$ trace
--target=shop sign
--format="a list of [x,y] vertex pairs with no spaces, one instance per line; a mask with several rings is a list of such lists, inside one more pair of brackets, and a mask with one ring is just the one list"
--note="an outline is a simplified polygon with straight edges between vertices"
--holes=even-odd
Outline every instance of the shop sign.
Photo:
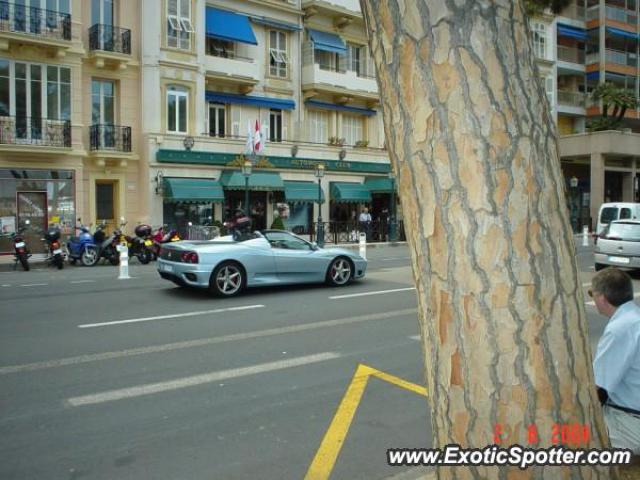
[[[323,163],[328,171],[338,171],[358,173],[387,173],[390,169],[390,165],[386,163],[317,159],[310,159],[268,156],[263,157],[276,168],[285,169],[298,169],[313,170],[318,163]],[[156,160],[160,163],[199,164],[225,166],[234,161],[238,155],[232,154],[160,149],[156,155]]]

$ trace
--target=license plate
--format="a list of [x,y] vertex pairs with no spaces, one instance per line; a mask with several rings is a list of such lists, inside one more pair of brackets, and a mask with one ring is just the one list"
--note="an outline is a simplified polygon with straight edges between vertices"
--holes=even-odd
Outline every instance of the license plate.
[[630,263],[630,259],[626,257],[609,256],[608,259],[609,261],[623,264],[627,264]]
[[169,272],[173,272],[173,266],[165,264],[161,264],[160,267],[162,271]]
[[153,245],[153,241],[149,240],[145,240],[144,245],[148,247]]
[[17,248],[21,248],[25,247],[25,242],[19,242],[15,244],[16,249]]
[[62,249],[55,249],[54,251],[53,249],[53,254],[55,255],[62,254]]

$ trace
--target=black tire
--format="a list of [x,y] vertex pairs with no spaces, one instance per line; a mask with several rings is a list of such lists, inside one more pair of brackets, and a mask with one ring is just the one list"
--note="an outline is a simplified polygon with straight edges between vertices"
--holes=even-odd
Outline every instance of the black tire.
[[230,261],[226,261],[218,265],[214,270],[210,278],[210,291],[215,295],[219,297],[229,298],[237,295],[242,292],[246,285],[246,274],[244,268],[236,262]]
[[20,254],[19,256],[19,260],[24,271],[28,271],[30,270],[30,266],[28,262],[28,256],[25,254]]
[[151,259],[151,257],[149,253],[145,250],[142,250],[137,256],[138,259],[141,264],[145,265],[150,263]]
[[607,267],[607,265],[596,263],[595,264],[594,269],[596,270],[594,271],[599,271]]
[[81,256],[80,260],[83,265],[88,267],[95,266],[98,262],[100,258],[98,250],[96,247],[86,247]]
[[54,257],[54,263],[56,267],[60,270],[64,268],[64,264],[62,255],[59,254]]
[[113,255],[109,256],[108,260],[111,265],[116,266],[119,264],[119,256],[117,255]]
[[353,278],[354,272],[354,264],[346,257],[336,257],[330,264],[326,274],[326,283],[332,286],[337,287],[344,286],[350,283]]

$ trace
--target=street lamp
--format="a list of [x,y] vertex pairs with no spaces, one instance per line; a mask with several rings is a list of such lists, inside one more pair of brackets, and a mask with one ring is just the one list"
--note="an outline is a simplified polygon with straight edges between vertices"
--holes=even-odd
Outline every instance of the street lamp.
[[570,186],[570,218],[572,226],[574,232],[578,231],[579,202],[578,188],[579,180],[575,175],[570,178],[569,182]]
[[325,168],[324,164],[316,164],[315,175],[318,180],[318,220],[317,237],[316,242],[320,247],[324,246],[324,232],[321,213],[322,195],[321,180],[325,172]]
[[252,173],[252,163],[248,160],[243,163],[242,169],[242,173],[245,178],[245,213],[248,217],[250,215],[249,206],[249,178]]
[[390,213],[389,236],[389,241],[393,242],[397,241],[396,216],[396,203],[395,174],[391,169],[388,173],[388,177],[391,182],[391,206]]

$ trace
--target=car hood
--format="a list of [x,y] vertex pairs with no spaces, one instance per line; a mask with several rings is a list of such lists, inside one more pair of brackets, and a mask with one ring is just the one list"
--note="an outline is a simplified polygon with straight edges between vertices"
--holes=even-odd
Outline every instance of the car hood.
[[353,258],[364,260],[359,254],[352,250],[336,247],[334,248],[323,248],[322,251],[327,253],[333,256],[334,255],[344,255]]

